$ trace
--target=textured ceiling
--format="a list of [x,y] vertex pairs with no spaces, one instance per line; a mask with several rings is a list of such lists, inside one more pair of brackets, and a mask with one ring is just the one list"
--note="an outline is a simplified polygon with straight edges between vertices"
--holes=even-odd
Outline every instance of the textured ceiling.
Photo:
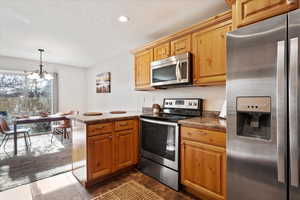
[[[228,9],[224,0],[0,0],[0,55],[39,60],[37,48],[46,48],[45,60],[51,62],[86,67],[92,66],[104,60],[111,59],[117,59],[117,56],[123,53],[166,35],[198,22]],[[121,15],[127,15],[131,20],[127,23],[121,23],[116,19]]]

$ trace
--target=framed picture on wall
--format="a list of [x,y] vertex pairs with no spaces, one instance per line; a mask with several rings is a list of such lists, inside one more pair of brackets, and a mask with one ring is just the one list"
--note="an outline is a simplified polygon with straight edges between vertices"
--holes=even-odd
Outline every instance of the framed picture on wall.
[[101,73],[97,75],[96,76],[96,93],[110,93],[111,91],[111,73],[109,72],[104,72],[106,73]]

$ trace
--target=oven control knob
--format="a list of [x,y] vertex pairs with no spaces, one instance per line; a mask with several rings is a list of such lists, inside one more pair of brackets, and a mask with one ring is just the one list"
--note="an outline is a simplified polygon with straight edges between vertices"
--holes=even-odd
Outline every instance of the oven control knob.
[[195,102],[194,101],[193,106],[197,106],[197,103]]
[[189,106],[192,106],[192,102],[189,102]]

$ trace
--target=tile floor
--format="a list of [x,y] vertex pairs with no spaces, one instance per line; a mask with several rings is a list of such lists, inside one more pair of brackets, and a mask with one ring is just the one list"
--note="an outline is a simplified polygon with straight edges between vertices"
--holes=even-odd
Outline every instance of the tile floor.
[[191,200],[195,198],[190,195],[183,192],[177,192],[168,188],[164,185],[149,177],[144,175],[136,170],[132,170],[120,175],[107,181],[98,184],[87,190],[79,184],[72,174],[73,173],[69,172],[52,177],[41,180],[25,185],[14,188],[0,193],[0,199],[3,200],[71,200],[88,200],[113,188],[129,180],[134,180],[139,183],[143,185],[156,193],[160,196],[167,200]]
[[31,135],[31,144],[27,149],[26,147],[23,138],[18,138],[18,154],[16,157],[14,154],[14,149],[13,140],[11,139],[8,141],[6,147],[2,146],[0,149],[0,191],[4,191],[11,188],[30,183],[34,181],[42,179],[65,172],[72,170],[72,145],[71,140],[64,140],[62,143],[60,136],[54,137],[51,143],[51,138],[52,134],[42,134],[38,135]]

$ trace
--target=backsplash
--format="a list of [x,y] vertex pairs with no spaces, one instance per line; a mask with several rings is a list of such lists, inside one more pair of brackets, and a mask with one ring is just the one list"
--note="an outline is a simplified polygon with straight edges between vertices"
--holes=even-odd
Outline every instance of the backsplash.
[[209,87],[196,87],[178,88],[174,88],[170,89],[153,91],[149,92],[142,92],[139,94],[137,94],[137,103],[138,107],[142,108],[143,107],[150,107],[154,104],[156,103],[162,105],[164,97],[165,98],[202,98],[203,100],[203,108],[204,110],[215,111],[220,111],[224,102],[225,98],[225,86],[211,86]]

